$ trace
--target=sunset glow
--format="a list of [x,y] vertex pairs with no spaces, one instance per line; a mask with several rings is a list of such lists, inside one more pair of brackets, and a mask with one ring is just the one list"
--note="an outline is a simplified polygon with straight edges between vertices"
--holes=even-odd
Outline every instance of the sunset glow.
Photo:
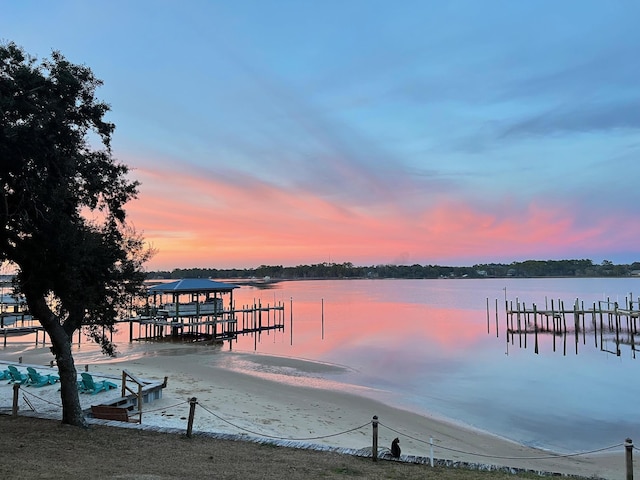
[[42,59],[57,49],[71,61],[88,65],[105,84],[97,92],[112,108],[108,119],[117,125],[112,147],[116,158],[131,167],[131,177],[141,182],[139,198],[128,205],[129,220],[158,252],[147,266],[149,270],[197,267],[228,268],[322,263],[467,265],[535,259],[584,258],[621,263],[640,262],[637,177],[640,172],[640,71],[631,59],[640,40],[635,21],[640,11],[636,4],[564,2],[384,2],[371,9],[368,2],[194,2],[59,2],[32,7],[22,1],[6,4],[0,23],[3,37]]
[[[133,224],[143,228],[146,236],[160,252],[160,256],[174,258],[177,265],[188,266],[219,265],[230,266],[256,266],[264,264],[296,264],[347,261],[365,265],[383,263],[407,264],[420,263],[470,264],[485,259],[509,261],[513,258],[590,258],[603,247],[614,250],[622,245],[633,252],[635,239],[640,233],[640,225],[631,223],[618,232],[615,225],[624,225],[626,219],[613,215],[595,219],[597,224],[577,225],[575,210],[533,202],[521,208],[502,209],[499,213],[458,201],[442,201],[417,212],[410,206],[392,205],[372,211],[338,204],[308,192],[277,187],[250,179],[234,183],[225,183],[215,178],[168,170],[153,174],[140,170],[135,173],[143,184],[139,201],[132,202],[129,211]],[[146,190],[144,185],[152,185],[158,176],[172,177],[170,192]]]

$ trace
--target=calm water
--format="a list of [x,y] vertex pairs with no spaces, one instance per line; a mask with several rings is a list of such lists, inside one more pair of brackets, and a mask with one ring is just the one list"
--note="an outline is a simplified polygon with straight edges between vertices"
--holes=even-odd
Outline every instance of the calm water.
[[[577,355],[573,338],[569,337],[566,356],[560,339],[554,352],[552,336],[540,337],[539,354],[535,354],[531,336],[525,349],[507,343],[504,331],[504,297],[542,306],[553,299],[571,306],[577,297],[588,305],[609,298],[624,304],[625,296],[640,294],[640,279],[508,279],[458,280],[358,280],[285,282],[273,290],[241,289],[234,296],[249,303],[254,297],[266,302],[283,301],[287,304],[293,298],[293,346],[289,331],[279,335],[262,336],[255,350],[262,353],[307,358],[351,367],[349,372],[325,377],[329,380],[354,386],[355,391],[419,412],[436,414],[534,446],[572,452],[596,449],[623,442],[626,437],[640,438],[637,403],[640,396],[640,383],[636,380],[640,365],[640,358],[634,360],[631,349],[623,345],[620,357],[596,350],[592,336],[579,344]],[[267,372],[249,361],[238,367],[277,379],[279,374],[298,374],[293,378],[300,383],[320,383],[306,373],[273,369]],[[246,338],[234,345],[234,350],[254,351],[254,339]],[[495,317],[496,298],[498,302],[499,334],[496,338]],[[490,305],[490,334],[487,333],[487,298]],[[322,324],[324,309],[324,339]]]
[[[535,354],[531,336],[526,349],[506,342],[504,299],[519,300],[542,307],[553,298],[571,306],[577,297],[588,305],[607,298],[624,303],[625,296],[640,294],[640,279],[621,279],[354,280],[281,282],[270,289],[243,287],[233,292],[236,306],[260,301],[264,303],[285,302],[287,331],[263,333],[258,340],[246,336],[233,345],[233,351],[251,353],[243,356],[228,355],[229,345],[211,355],[223,366],[279,381],[311,386],[349,390],[414,411],[444,417],[533,446],[567,452],[587,451],[620,443],[626,438],[640,438],[640,427],[636,405],[640,395],[640,384],[637,380],[640,358],[634,360],[631,350],[623,345],[620,357],[595,349],[592,336],[580,343],[578,355],[571,337],[565,356],[560,339],[554,352],[551,336],[540,338],[539,354]],[[281,366],[266,368],[251,360],[255,353],[307,359],[347,367],[326,372],[310,368],[300,371],[283,361]],[[133,354],[138,345],[120,341],[123,355]],[[91,350],[87,344],[73,354],[80,357]],[[497,299],[500,329],[497,337],[495,323]],[[490,306],[490,333],[487,332],[487,298]],[[293,330],[288,324],[293,311]]]

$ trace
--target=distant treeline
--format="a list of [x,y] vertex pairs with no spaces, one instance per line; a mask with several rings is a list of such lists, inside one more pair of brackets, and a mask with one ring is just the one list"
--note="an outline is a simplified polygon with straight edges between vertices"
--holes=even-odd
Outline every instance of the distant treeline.
[[291,267],[263,265],[257,268],[235,269],[196,268],[149,272],[148,279],[210,278],[223,279],[326,279],[357,278],[400,278],[423,279],[448,278],[488,278],[511,277],[613,277],[640,276],[640,262],[616,265],[607,260],[595,265],[592,260],[584,259],[582,260],[530,260],[505,264],[495,263],[474,265],[470,267],[460,267],[429,265],[391,265],[355,266],[351,263],[324,263]]

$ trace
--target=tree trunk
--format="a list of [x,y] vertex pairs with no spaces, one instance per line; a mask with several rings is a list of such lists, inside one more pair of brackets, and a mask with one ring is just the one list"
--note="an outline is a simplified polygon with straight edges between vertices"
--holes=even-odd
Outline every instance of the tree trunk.
[[63,410],[62,415],[62,423],[88,428],[80,403],[77,382],[77,372],[71,350],[71,335],[65,331],[58,318],[46,304],[44,297],[38,295],[34,298],[24,291],[30,309],[34,317],[38,319],[52,341],[52,351],[56,359],[60,380],[61,387],[60,391]]
[[63,409],[62,416],[62,423],[84,427],[88,427],[85,417],[80,404],[77,382],[77,373],[73,357],[71,351],[71,338],[69,338],[59,325],[58,329],[62,332],[60,340],[54,340],[54,336],[50,335],[57,364],[60,377],[61,388],[60,390]]

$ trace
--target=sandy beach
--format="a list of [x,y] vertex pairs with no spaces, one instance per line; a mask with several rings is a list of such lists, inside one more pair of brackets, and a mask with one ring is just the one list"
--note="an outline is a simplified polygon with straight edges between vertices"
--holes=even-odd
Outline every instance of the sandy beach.
[[[195,345],[156,344],[145,347],[141,346],[136,353],[113,359],[94,354],[90,355],[76,354],[76,366],[79,373],[87,369],[98,379],[106,378],[120,385],[123,369],[145,379],[161,381],[168,376],[168,382],[161,398],[143,406],[142,425],[172,427],[186,430],[190,398],[195,397],[197,401],[193,430],[291,440],[293,444],[313,444],[356,449],[370,448],[372,435],[371,420],[375,414],[379,420],[379,446],[388,448],[395,437],[399,437],[403,455],[429,457],[432,438],[434,458],[514,467],[542,471],[612,479],[625,479],[625,458],[623,445],[605,452],[572,456],[557,456],[549,452],[526,447],[498,437],[434,417],[419,415],[375,401],[369,391],[366,397],[333,389],[297,385],[293,382],[282,382],[240,372],[228,367],[229,359],[241,361],[249,354],[214,350],[210,347]],[[20,410],[30,410],[32,406],[37,413],[60,418],[61,409],[58,387],[54,385],[39,388],[21,387]],[[27,365],[36,366],[41,373],[55,373],[55,368],[49,368],[51,356],[48,348],[19,349],[7,347],[0,351],[0,369],[11,363],[24,371]],[[273,357],[266,355],[252,355],[250,360],[268,367],[285,365],[292,375],[339,367],[296,359]],[[98,394],[80,396],[84,408],[119,397],[121,392],[116,389]],[[0,409],[5,412],[11,408],[13,389],[5,380],[0,386]]]

